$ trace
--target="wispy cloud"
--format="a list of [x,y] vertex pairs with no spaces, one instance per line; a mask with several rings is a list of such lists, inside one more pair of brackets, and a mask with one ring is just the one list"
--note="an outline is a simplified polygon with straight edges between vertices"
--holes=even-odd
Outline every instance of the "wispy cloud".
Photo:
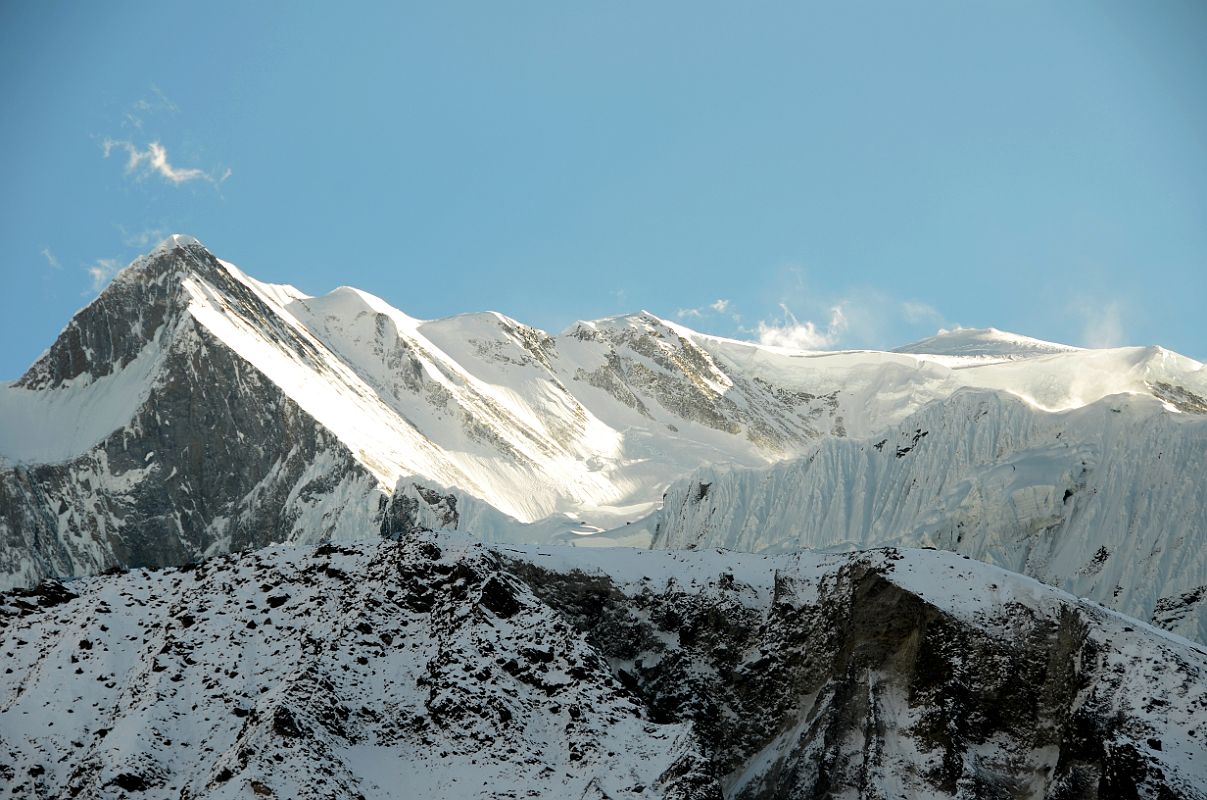
[[1084,321],[1081,334],[1082,344],[1092,348],[1108,348],[1122,346],[1126,341],[1123,319],[1124,311],[1120,302],[1113,301],[1099,304],[1085,304],[1078,309]]
[[179,107],[164,94],[156,84],[150,84],[150,96],[141,98],[133,103],[125,113],[122,126],[141,131],[145,121],[149,116],[165,111],[171,113],[179,112]]
[[123,150],[127,153],[126,173],[136,175],[141,178],[147,175],[158,175],[174,185],[180,185],[197,180],[202,180],[218,186],[230,176],[231,170],[227,168],[219,178],[201,169],[192,167],[188,168],[176,167],[169,162],[166,148],[157,141],[150,142],[145,150],[138,148],[132,141],[106,139],[102,144],[104,157],[108,158],[116,148]]
[[121,266],[117,259],[102,258],[96,260],[92,265],[87,268],[87,272],[91,281],[91,291],[96,292],[103,288],[121,268]]
[[776,296],[780,314],[749,315],[760,320],[755,326],[738,326],[739,333],[760,343],[800,349],[843,349],[860,348],[887,349],[933,334],[938,328],[952,324],[937,307],[916,297],[901,297],[877,287],[850,285],[837,292],[821,289],[810,280],[808,270],[801,265],[789,264],[779,268],[777,278],[779,284]]
[[206,169],[194,166],[181,166],[172,162],[162,136],[156,129],[156,118],[165,113],[176,114],[181,108],[155,84],[151,84],[149,93],[128,106],[120,125],[127,130],[127,135],[120,138],[106,137],[101,143],[103,155],[107,159],[116,151],[125,154],[125,173],[140,180],[154,175],[175,186],[201,181],[219,187],[233,174],[229,168]]
[[701,319],[715,315],[729,316],[735,322],[740,322],[741,316],[731,311],[731,300],[723,298],[719,298],[713,302],[702,306],[691,308],[681,308],[676,311],[676,317],[680,319]]
[[58,259],[50,249],[47,247],[42,249],[41,254],[46,261],[49,267],[55,270],[62,270],[62,265]]
[[122,235],[123,244],[127,247],[135,248],[141,251],[146,249],[152,245],[157,244],[166,238],[169,232],[166,228],[160,227],[148,228],[133,234],[119,225],[118,229]]
[[848,321],[842,305],[832,306],[829,319],[824,328],[812,321],[801,322],[785,304],[781,303],[780,307],[783,313],[783,320],[776,322],[759,321],[757,329],[758,340],[760,344],[805,350],[826,349],[836,344],[848,327]]

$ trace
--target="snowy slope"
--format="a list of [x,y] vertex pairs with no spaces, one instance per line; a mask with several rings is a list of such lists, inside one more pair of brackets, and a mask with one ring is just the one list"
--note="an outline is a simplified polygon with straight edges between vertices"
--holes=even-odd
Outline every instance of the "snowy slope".
[[425,534],[399,542],[263,550],[215,559],[186,570],[136,571],[0,596],[0,778],[15,796],[34,798],[386,798],[556,797],[591,798],[928,797],[1206,797],[1207,654],[1202,648],[1020,576],[942,552],[886,550],[857,555],[756,555],[537,547],[488,547],[458,534]]

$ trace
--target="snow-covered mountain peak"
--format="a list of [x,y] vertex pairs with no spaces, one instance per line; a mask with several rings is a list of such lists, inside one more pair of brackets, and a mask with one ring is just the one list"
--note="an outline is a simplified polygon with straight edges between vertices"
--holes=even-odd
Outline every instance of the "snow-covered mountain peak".
[[144,352],[167,322],[176,317],[186,304],[182,296],[182,283],[188,275],[210,276],[222,266],[197,240],[182,236],[168,238],[148,254],[138,257],[120,271],[103,291],[71,320],[51,346],[14,385],[27,389],[48,389],[72,386],[79,387],[122,370]]
[[[413,331],[422,321],[407,314],[392,306],[382,298],[351,286],[340,286],[325,295],[297,298],[298,305],[311,315],[320,316],[331,319],[353,320],[365,314],[372,316],[381,315],[391,320],[400,330]],[[287,306],[288,311],[297,311],[293,306]]]
[[589,338],[596,335],[606,335],[626,332],[647,333],[665,333],[669,331],[684,331],[695,333],[688,329],[645,310],[610,316],[592,320],[579,320],[567,328],[562,335]]
[[892,352],[923,355],[1005,359],[1027,358],[1058,353],[1076,352],[1082,348],[1041,340],[989,327],[985,328],[958,328],[951,330],[942,330],[934,336],[896,348]]
[[455,331],[468,338],[479,337],[495,338],[508,332],[523,329],[540,338],[548,338],[549,334],[542,330],[528,325],[497,311],[475,311],[456,314],[436,319],[421,322],[421,331],[425,333],[450,332]]
[[198,247],[206,250],[204,245],[196,238],[186,234],[174,233],[162,240],[152,251],[152,255],[162,253],[169,252],[179,247]]
[[98,301],[116,286],[154,281],[160,283],[174,281],[190,270],[206,270],[216,261],[208,249],[197,239],[183,234],[173,234],[163,240],[146,254],[136,257],[125,267],[117,272],[110,284],[98,296]]

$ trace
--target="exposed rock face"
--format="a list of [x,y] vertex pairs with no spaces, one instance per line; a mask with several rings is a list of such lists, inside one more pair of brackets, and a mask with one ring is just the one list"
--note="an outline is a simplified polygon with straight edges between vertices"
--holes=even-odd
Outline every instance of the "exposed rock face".
[[424,531],[441,530],[457,530],[460,522],[460,516],[457,510],[457,498],[455,494],[440,491],[414,482],[402,481],[389,498],[382,498],[381,535],[387,538],[399,538]]
[[21,388],[68,391],[105,378],[141,359],[157,362],[131,398],[131,419],[81,455],[60,463],[0,466],[0,570],[10,584],[32,583],[44,577],[93,574],[118,565],[160,566],[187,563],[209,553],[252,548],[283,541],[321,541],[345,520],[363,524],[370,515],[347,498],[368,495],[376,483],[342,445],[257,370],[217,340],[189,314],[179,294],[182,276],[197,274],[224,287],[227,297],[245,299],[249,313],[262,313],[205,249],[192,244],[155,254],[125,272],[99,300],[79,314],[56,343],[17,383]]
[[[0,473],[0,529],[5,571],[25,579],[95,573],[116,565],[162,566],[186,563],[208,553],[253,548],[284,541],[318,541],[331,533],[344,510],[322,501],[347,485],[368,493],[373,481],[339,443],[254,370],[216,346],[205,359],[190,360],[181,349],[167,354],[166,381],[154,387],[130,426],[114,433],[85,455],[63,464],[17,466]],[[176,341],[206,341],[205,332],[193,330]],[[229,394],[210,391],[215,382],[239,388]]]
[[464,536],[423,534],[350,547],[276,548],[210,560],[194,568],[96,578],[3,596],[0,636],[7,672],[0,676],[0,777],[23,797],[140,798],[515,797],[519,796],[726,798],[900,797],[1203,798],[1207,775],[1202,743],[1207,735],[1207,655],[1203,649],[1010,573],[942,552],[889,550],[850,556],[756,556],[551,548],[489,548]]
[[592,372],[580,371],[575,377],[611,394],[620,402],[650,416],[641,397],[652,398],[665,409],[671,409],[682,419],[734,435],[743,435],[756,445],[779,452],[791,452],[801,443],[826,435],[845,435],[835,391],[821,397],[808,392],[783,388],[760,378],[726,373],[705,349],[652,315],[638,315],[623,326],[581,326],[570,334],[580,340],[608,346],[607,362]]

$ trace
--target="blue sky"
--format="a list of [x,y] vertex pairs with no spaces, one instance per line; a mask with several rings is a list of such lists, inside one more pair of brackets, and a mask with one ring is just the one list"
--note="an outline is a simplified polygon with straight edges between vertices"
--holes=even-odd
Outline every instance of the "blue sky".
[[1203,360],[1207,352],[1207,3],[1029,2],[967,3],[464,3],[335,5],[270,3],[8,3],[0,7],[0,172],[4,177],[0,214],[0,378],[16,378],[118,267],[170,232],[188,232],[257,277],[321,294],[343,283],[365,289],[420,318],[490,308],[553,331],[574,321],[642,309],[718,334],[826,346],[894,346],[954,325],[998,327],[1078,345],[1159,343]]

